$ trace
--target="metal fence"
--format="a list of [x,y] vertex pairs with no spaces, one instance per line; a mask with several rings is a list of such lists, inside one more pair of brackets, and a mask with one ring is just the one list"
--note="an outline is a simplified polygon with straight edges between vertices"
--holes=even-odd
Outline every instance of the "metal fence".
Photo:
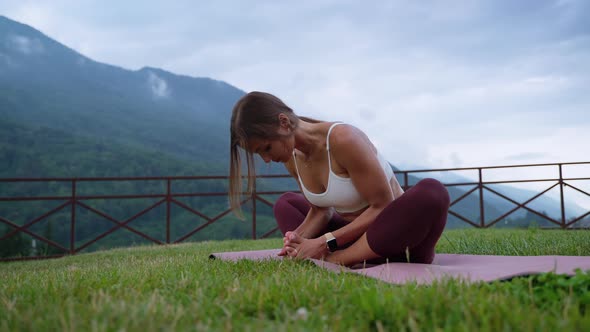
[[[180,176],[176,177],[135,177],[75,178],[0,178],[0,187],[9,183],[20,185],[27,183],[67,183],[70,188],[68,195],[52,195],[1,196],[0,202],[63,201],[63,203],[21,224],[0,215],[0,224],[8,225],[12,230],[0,237],[0,242],[14,236],[20,232],[26,234],[39,241],[62,251],[59,255],[0,258],[1,261],[45,258],[76,254],[119,229],[125,229],[153,243],[160,244],[180,243],[218,221],[232,211],[227,209],[213,216],[209,216],[181,201],[182,197],[226,196],[227,192],[175,192],[172,187],[172,183],[178,181],[220,180],[227,181],[227,176]],[[570,220],[566,220],[564,188],[568,187],[586,196],[590,196],[588,192],[574,185],[573,182],[590,180],[590,175],[570,177],[564,177],[564,168],[590,165],[590,161],[573,163],[537,164],[482,167],[410,170],[400,170],[395,172],[404,190],[408,189],[419,179],[421,174],[433,173],[442,174],[470,171],[477,172],[476,180],[453,182],[444,182],[447,187],[467,186],[471,187],[452,201],[449,214],[474,227],[485,228],[492,226],[521,208],[540,216],[562,229],[569,229],[589,215],[590,211]],[[79,194],[77,189],[81,183],[100,182],[110,182],[117,183],[124,181],[157,181],[163,183],[165,189],[162,193],[111,195],[87,195]],[[151,198],[157,201],[126,219],[120,220],[105,212],[89,205],[86,201],[99,199],[112,201],[136,198]],[[69,237],[69,246],[64,246],[31,230],[31,227],[48,217],[65,209],[69,209]],[[108,230],[81,244],[76,245],[76,229],[79,218],[75,212],[78,207],[87,210],[112,222],[113,226]],[[128,225],[133,221],[159,206],[165,206],[165,215],[166,235],[164,241],[155,238]],[[518,168],[530,170],[540,167],[553,168],[556,172],[556,177],[533,179],[515,179],[496,181],[484,181],[487,171]],[[547,188],[524,202],[519,202],[501,193],[491,186],[497,184],[511,184],[524,182],[545,183]],[[171,238],[171,206],[179,207],[205,220],[203,224],[174,239]],[[531,202],[555,187],[559,187],[560,197],[561,217],[557,219],[548,216],[528,206]],[[269,191],[255,190],[252,194],[245,197],[241,204],[251,204],[251,217],[252,239],[257,239],[257,208],[258,202],[272,207],[273,203],[262,196],[282,194],[286,191]],[[516,206],[493,220],[486,222],[485,215],[485,192],[490,192],[514,204]],[[479,197],[479,220],[473,220],[454,211],[453,207],[475,191]],[[286,178],[290,175],[260,175],[260,179]],[[265,238],[276,232],[278,228],[274,227],[258,238]]]
[[[411,174],[430,173],[434,172],[439,173],[465,171],[477,171],[477,179],[474,181],[462,181],[450,183],[445,183],[445,187],[469,186],[473,187],[451,202],[451,208],[473,192],[478,191],[479,195],[479,220],[474,221],[451,210],[448,213],[475,227],[484,228],[492,226],[510,215],[520,208],[522,208],[547,220],[557,226],[563,229],[569,228],[589,215],[590,215],[590,210],[583,214],[570,220],[566,220],[566,214],[564,193],[564,189],[567,187],[586,196],[590,196],[590,194],[584,190],[573,184],[573,181],[585,181],[590,180],[590,170],[583,170],[583,176],[567,177],[564,176],[564,168],[585,165],[590,165],[590,162],[574,162],[570,163],[534,164],[480,167],[433,169],[434,170],[417,170],[399,171],[395,173],[403,175],[403,188],[409,188],[408,179]],[[548,178],[520,179],[501,180],[491,181],[484,181],[485,172],[504,169],[508,170],[517,168],[531,171],[537,168],[553,168],[556,176]],[[507,196],[492,188],[491,185],[506,184],[513,184],[515,183],[544,183],[547,187],[536,195],[528,199],[523,202],[519,202]],[[559,220],[550,217],[537,210],[531,208],[526,206],[539,197],[548,192],[555,187],[559,187],[560,216]],[[484,205],[486,191],[490,192],[517,206],[491,221],[486,222]]]

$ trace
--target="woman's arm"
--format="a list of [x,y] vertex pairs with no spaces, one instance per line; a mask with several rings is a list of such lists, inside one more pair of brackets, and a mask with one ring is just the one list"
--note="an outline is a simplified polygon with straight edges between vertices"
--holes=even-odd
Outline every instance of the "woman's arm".
[[382,211],[388,205],[395,199],[387,177],[380,164],[374,148],[372,144],[363,132],[354,127],[346,125],[335,127],[330,138],[330,152],[336,164],[347,172],[359,194],[368,202],[369,207],[350,223],[332,233],[340,245],[357,240]]
[[306,217],[303,222],[294,232],[303,237],[308,239],[317,237],[321,235],[320,232],[324,229],[331,218],[333,213],[331,208],[322,208],[312,205]]

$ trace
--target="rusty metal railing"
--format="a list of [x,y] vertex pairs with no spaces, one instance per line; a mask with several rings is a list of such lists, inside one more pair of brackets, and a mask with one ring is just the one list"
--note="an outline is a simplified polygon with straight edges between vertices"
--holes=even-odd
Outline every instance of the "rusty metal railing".
[[[83,250],[117,230],[123,228],[151,242],[159,245],[182,242],[203,229],[219,220],[231,212],[229,208],[214,216],[209,216],[177,199],[183,197],[201,197],[226,196],[227,192],[173,192],[171,187],[172,181],[189,180],[227,180],[228,176],[178,176],[176,177],[133,177],[75,178],[6,178],[0,179],[0,184],[9,183],[29,183],[33,182],[42,183],[56,183],[63,182],[70,183],[71,191],[70,195],[38,196],[34,195],[6,197],[0,197],[0,202],[53,201],[65,201],[65,202],[34,218],[21,225],[0,215],[0,223],[10,226],[14,229],[0,237],[0,241],[10,238],[20,232],[27,234],[33,238],[54,248],[61,250],[62,254],[47,256],[37,256],[10,258],[0,258],[0,261],[58,257],[68,254],[73,255]],[[76,191],[81,182],[120,182],[123,181],[165,181],[165,192],[154,194],[96,195],[81,195]],[[67,248],[56,242],[30,230],[30,228],[42,220],[65,209],[70,207],[70,228],[69,244]],[[81,207],[116,224],[108,230],[82,244],[76,245],[76,226],[77,222],[76,207]],[[145,199],[157,199],[157,201],[124,220],[120,220],[105,212],[95,208],[84,202],[88,200],[98,200]],[[166,239],[161,241],[129,225],[133,221],[161,205],[165,205]],[[207,221],[183,235],[175,239],[171,239],[171,208],[174,205],[181,208]],[[253,206],[252,221],[252,238],[256,240],[256,200],[271,206],[273,203],[259,196],[260,193],[255,192],[241,201],[242,206],[251,201]],[[277,229],[273,229],[261,236],[268,237]],[[273,194],[271,191],[263,194]],[[275,176],[260,176],[264,177],[277,177]]]
[[[33,238],[62,251],[61,255],[1,258],[0,261],[45,258],[76,254],[119,229],[125,229],[149,241],[160,245],[183,242],[198,232],[218,221],[232,211],[227,209],[213,216],[209,216],[179,200],[182,197],[226,196],[227,192],[176,192],[172,190],[172,182],[186,180],[227,180],[228,176],[178,176],[176,177],[145,177],[65,178],[0,178],[0,185],[8,183],[48,183],[63,182],[68,183],[71,189],[69,195],[45,196],[16,196],[0,197],[0,202],[53,201],[64,201],[62,204],[20,225],[13,220],[0,216],[0,224],[8,225],[13,230],[0,237],[0,241],[10,238],[20,232],[29,235]],[[567,166],[590,164],[590,162],[539,164],[481,167],[410,170],[395,171],[405,191],[411,187],[410,176],[421,173],[438,172],[478,171],[478,180],[455,183],[445,183],[446,187],[461,186],[474,186],[452,202],[449,214],[475,227],[488,228],[521,208],[537,215],[564,229],[568,228],[589,215],[589,211],[574,219],[566,221],[564,194],[564,187],[569,187],[589,197],[589,193],[573,185],[571,181],[590,180],[589,176],[579,177],[563,177],[563,168]],[[163,181],[166,185],[163,193],[150,194],[96,195],[81,195],[77,190],[80,183],[95,182],[119,182],[122,181]],[[137,212],[132,216],[124,220],[120,220],[106,213],[85,203],[85,201],[94,199],[109,200],[132,199],[135,198],[145,198],[158,199],[155,203]],[[69,225],[70,229],[69,243],[67,247],[30,230],[32,226],[44,219],[66,208],[70,208]],[[522,168],[547,167],[555,167],[559,175],[554,178],[496,181],[484,181],[484,172],[494,169],[504,169],[518,167]],[[110,229],[77,246],[75,236],[78,219],[76,212],[77,206],[111,221],[114,225]],[[165,241],[161,241],[129,225],[129,223],[161,205],[166,206],[166,232]],[[521,182],[550,182],[550,187],[524,202],[517,202],[489,186],[495,184],[523,183]],[[171,206],[177,206],[207,221],[175,239],[171,238]],[[527,206],[530,202],[557,186],[560,188],[561,219],[557,220]],[[485,222],[484,195],[487,190],[517,206],[492,221]],[[261,196],[266,195],[279,195],[286,191],[257,191],[255,186],[254,192],[243,200],[241,204],[252,203],[252,239],[257,239],[257,201],[271,207],[274,203]],[[476,191],[479,193],[479,221],[472,220],[454,211],[452,207]],[[260,175],[260,179],[286,178],[290,175]],[[274,227],[258,238],[266,238],[277,231],[279,227]]]
[[[479,212],[480,216],[479,221],[474,221],[450,209],[449,214],[454,216],[467,223],[475,227],[482,228],[487,228],[497,223],[510,215],[520,208],[524,209],[547,220],[563,229],[570,227],[581,220],[590,215],[590,210],[583,214],[569,221],[566,220],[566,216],[564,194],[564,188],[569,187],[578,192],[590,197],[589,193],[573,185],[570,181],[577,181],[590,180],[590,176],[576,177],[563,177],[563,171],[564,167],[577,165],[590,165],[590,162],[573,162],[569,163],[535,164],[480,167],[454,168],[435,169],[425,170],[416,170],[396,171],[397,174],[401,174],[403,178],[401,185],[405,189],[409,188],[408,176],[412,174],[439,172],[478,171],[477,181],[472,181],[452,183],[445,183],[446,187],[465,186],[474,186],[462,195],[451,202],[451,208],[466,197],[475,191],[479,191]],[[484,181],[484,172],[497,169],[530,168],[553,167],[557,173],[557,177],[536,179],[516,179],[500,181]],[[490,187],[490,185],[499,184],[530,183],[547,183],[551,184],[548,188],[527,200],[523,202],[518,202],[497,191]],[[559,185],[560,195],[560,220],[557,220],[527,206],[529,204],[536,199]],[[512,203],[516,206],[495,219],[486,223],[485,219],[484,198],[484,194],[486,190]]]

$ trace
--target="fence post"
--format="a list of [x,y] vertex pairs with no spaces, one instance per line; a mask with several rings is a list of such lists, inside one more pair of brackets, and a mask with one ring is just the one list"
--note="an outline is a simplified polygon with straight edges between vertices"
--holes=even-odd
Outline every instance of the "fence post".
[[560,191],[561,211],[561,228],[565,229],[566,227],[565,211],[564,200],[564,185],[562,173],[562,164],[558,164],[559,170],[559,177]]
[[403,186],[404,191],[408,189],[408,172],[404,172],[404,188]]
[[253,206],[252,213],[252,239],[256,239],[256,178],[254,178],[253,188],[252,195],[252,202]]
[[170,245],[170,219],[171,199],[171,179],[167,177],[167,184],[166,205],[166,243]]
[[483,192],[482,173],[482,168],[478,168],[479,176],[479,185],[478,183],[479,188],[479,192],[480,218],[480,227],[485,227],[484,203]]
[[72,183],[71,204],[71,216],[70,243],[70,254],[75,254],[75,229],[76,207],[77,203],[76,200],[76,179],[72,179]]

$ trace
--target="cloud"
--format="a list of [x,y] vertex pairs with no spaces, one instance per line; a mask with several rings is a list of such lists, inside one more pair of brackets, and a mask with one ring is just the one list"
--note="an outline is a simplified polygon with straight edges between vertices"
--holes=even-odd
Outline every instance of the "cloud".
[[[533,134],[516,138],[486,135],[485,132],[480,138],[468,139],[461,142],[450,143],[446,141],[433,142],[429,148],[430,164],[450,164],[449,160],[453,153],[461,153],[461,158],[466,165],[479,166],[513,164],[515,155],[521,155],[520,161],[528,163],[541,163],[585,161],[587,157],[584,153],[583,142],[590,142],[590,133],[585,125],[556,128],[549,131],[539,131]],[[568,156],[569,160],[560,160],[562,156]]]
[[534,159],[544,159],[551,154],[545,153],[521,153],[519,154],[506,156],[505,159],[508,161],[513,160],[511,161],[519,162]]
[[31,39],[27,37],[18,35],[9,35],[8,38],[9,45],[15,49],[19,52],[25,55],[40,54],[44,52],[43,44],[37,39]]
[[170,95],[170,90],[166,81],[165,80],[154,73],[153,72],[149,72],[148,77],[148,83],[154,96],[157,98],[168,98]]

